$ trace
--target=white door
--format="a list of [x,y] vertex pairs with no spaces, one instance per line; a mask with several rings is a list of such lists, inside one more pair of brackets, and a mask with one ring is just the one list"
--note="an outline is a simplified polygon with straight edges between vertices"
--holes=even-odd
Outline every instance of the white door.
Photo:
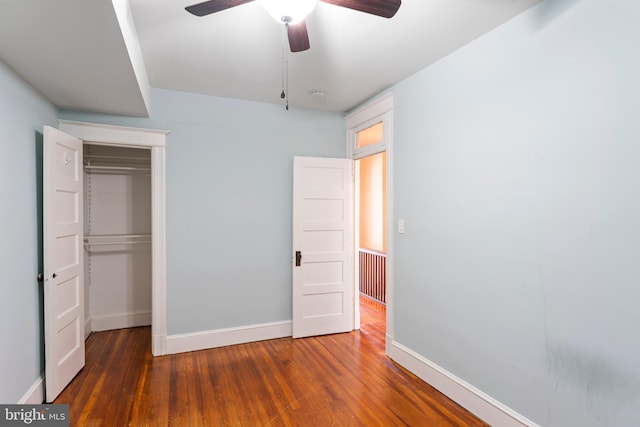
[[352,199],[352,159],[294,157],[293,219],[293,338],[351,331],[353,327],[354,290],[352,268],[352,232],[353,228]]
[[83,213],[82,146],[82,141],[48,126],[44,129],[43,163],[44,173],[43,193],[44,274],[45,373],[46,401],[51,403],[85,364],[84,332]]

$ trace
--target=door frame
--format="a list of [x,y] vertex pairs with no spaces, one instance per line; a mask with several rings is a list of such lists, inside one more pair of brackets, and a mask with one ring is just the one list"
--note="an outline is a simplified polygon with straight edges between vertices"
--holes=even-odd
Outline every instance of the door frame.
[[167,354],[166,292],[166,135],[170,132],[164,130],[137,128],[64,120],[58,120],[58,129],[80,139],[85,143],[136,148],[151,149],[151,210],[152,222],[151,227],[152,241],[151,245],[152,253],[152,319],[151,323],[152,341],[152,355],[157,356]]
[[[394,310],[394,287],[393,278],[394,252],[393,177],[393,96],[391,92],[387,92],[373,100],[358,107],[345,117],[347,132],[346,144],[347,148],[347,157],[354,161],[386,151],[386,217],[387,239],[386,270],[386,318],[385,353],[389,356],[394,334],[393,314]],[[354,329],[359,329],[360,325],[359,294],[359,261],[357,244],[359,235],[359,200],[358,191],[354,188],[354,237],[353,241],[354,291]],[[383,141],[360,148],[355,147],[357,132],[381,122],[383,123]],[[354,178],[354,186],[357,180]]]

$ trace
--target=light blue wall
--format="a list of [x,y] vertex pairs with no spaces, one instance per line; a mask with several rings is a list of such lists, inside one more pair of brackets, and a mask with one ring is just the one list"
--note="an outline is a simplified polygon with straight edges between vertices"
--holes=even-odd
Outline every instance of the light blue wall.
[[345,127],[342,114],[294,109],[287,111],[281,106],[154,89],[151,98],[152,111],[150,119],[130,118],[63,111],[60,118],[112,124],[157,128],[171,130],[167,142],[167,273],[168,334],[174,334],[291,320],[292,301],[291,282],[292,160],[294,155],[336,157],[345,157]]
[[640,48],[640,2],[633,0],[601,0],[547,1],[394,87],[395,216],[406,220],[406,234],[395,237],[395,339],[532,420],[544,426],[640,426]]
[[56,125],[56,109],[28,86],[0,61],[0,146],[2,154],[0,158],[0,271],[2,275],[0,284],[0,403],[16,403],[37,380],[43,371],[42,342],[42,292],[36,279],[41,263],[39,230],[41,226],[38,214],[41,208],[41,173],[37,165],[41,158],[42,131],[43,125]]

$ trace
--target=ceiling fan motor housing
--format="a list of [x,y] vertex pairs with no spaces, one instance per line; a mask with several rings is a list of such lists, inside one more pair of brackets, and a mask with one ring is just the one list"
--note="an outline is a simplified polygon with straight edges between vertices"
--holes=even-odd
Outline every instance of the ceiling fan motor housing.
[[295,24],[303,21],[308,14],[311,13],[317,4],[318,0],[258,0],[258,1],[276,21],[285,23],[286,24]]

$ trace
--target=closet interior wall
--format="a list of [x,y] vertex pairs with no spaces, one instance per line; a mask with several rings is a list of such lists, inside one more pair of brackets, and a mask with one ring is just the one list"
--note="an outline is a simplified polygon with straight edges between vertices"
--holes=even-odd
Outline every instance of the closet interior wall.
[[84,200],[85,294],[85,334],[96,331],[151,325],[151,167],[150,150],[146,149],[85,144],[83,153],[84,171]]

